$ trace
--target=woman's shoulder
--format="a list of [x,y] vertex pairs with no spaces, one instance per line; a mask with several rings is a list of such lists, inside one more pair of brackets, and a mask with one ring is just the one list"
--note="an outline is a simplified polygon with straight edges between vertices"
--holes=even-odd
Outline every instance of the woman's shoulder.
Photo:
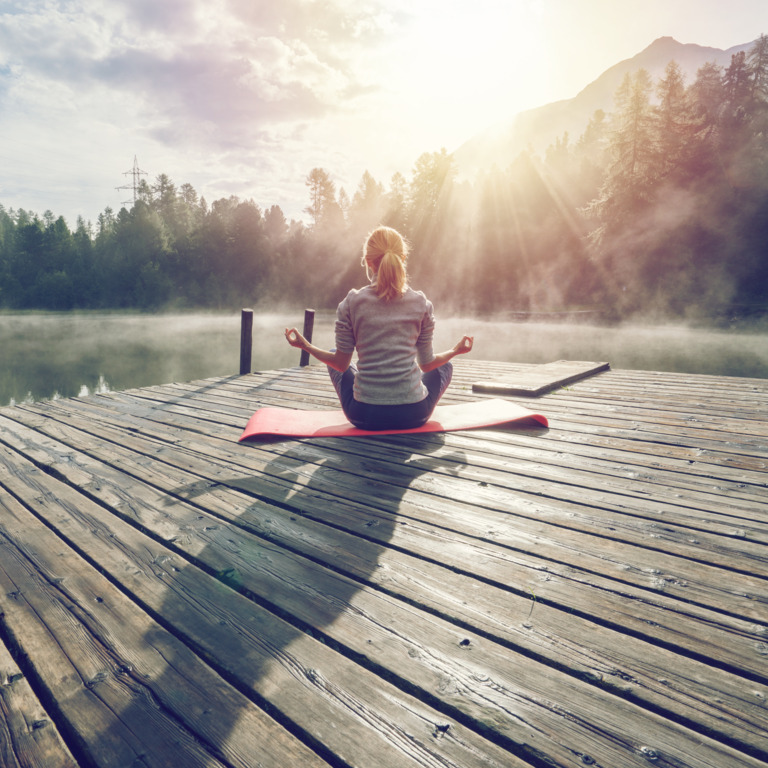
[[361,288],[357,288],[351,289],[338,305],[338,309],[355,307],[377,298],[372,286],[368,285]]
[[353,301],[357,299],[363,300],[377,297],[374,286],[370,285],[367,285],[360,288],[356,288],[350,289],[347,295],[343,301]]
[[416,290],[408,286],[404,293],[404,298],[413,302],[421,304],[426,308],[427,307],[431,308],[432,304],[423,291]]

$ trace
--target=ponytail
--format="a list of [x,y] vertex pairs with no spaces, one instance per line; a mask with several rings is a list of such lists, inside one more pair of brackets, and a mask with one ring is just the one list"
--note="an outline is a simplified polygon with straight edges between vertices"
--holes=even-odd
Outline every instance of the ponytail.
[[407,274],[406,267],[408,250],[405,241],[397,231],[388,227],[379,227],[370,234],[366,242],[363,253],[363,260],[366,265],[372,268],[375,274],[375,290],[380,299],[387,301],[400,297],[407,287]]

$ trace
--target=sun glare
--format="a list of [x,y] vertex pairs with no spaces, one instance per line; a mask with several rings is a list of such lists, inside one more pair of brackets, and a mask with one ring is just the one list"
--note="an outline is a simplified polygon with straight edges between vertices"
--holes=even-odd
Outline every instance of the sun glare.
[[411,116],[433,125],[439,116],[459,141],[463,135],[507,119],[521,110],[539,105],[540,78],[547,69],[536,62],[541,53],[543,12],[541,3],[528,0],[506,1],[478,0],[478,2],[448,5],[438,1],[417,3],[400,47],[399,76],[400,96],[411,104]]

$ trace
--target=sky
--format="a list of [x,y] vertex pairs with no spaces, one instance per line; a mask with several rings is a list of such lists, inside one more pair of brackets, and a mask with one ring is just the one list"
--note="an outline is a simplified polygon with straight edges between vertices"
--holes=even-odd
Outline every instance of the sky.
[[231,194],[265,208],[277,203],[289,218],[306,219],[307,176],[314,167],[322,167],[351,198],[366,170],[387,187],[395,171],[409,178],[416,159],[424,152],[453,151],[482,130],[511,120],[517,112],[572,97],[611,66],[640,52],[659,37],[724,49],[749,42],[768,31],[767,0],[494,0],[0,0],[0,204],[7,208],[62,215],[73,229],[79,216],[94,223],[102,211],[132,204],[133,162],[150,185],[163,173],[178,186],[189,182],[209,203]]

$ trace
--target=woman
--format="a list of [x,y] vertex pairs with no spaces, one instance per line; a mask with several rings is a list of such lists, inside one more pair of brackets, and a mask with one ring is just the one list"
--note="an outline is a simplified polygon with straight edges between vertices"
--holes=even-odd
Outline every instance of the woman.
[[[291,346],[304,350],[327,365],[346,417],[353,425],[366,430],[402,429],[418,427],[425,423],[451,380],[453,357],[471,351],[474,337],[464,336],[451,350],[435,355],[432,346],[434,323],[432,303],[423,294],[408,287],[406,269],[408,250],[405,241],[395,229],[382,226],[373,231],[366,240],[362,259],[370,284],[363,288],[352,290],[338,306],[335,328],[336,348],[329,351],[313,346],[294,328],[284,330],[286,338]],[[351,364],[354,350],[358,355],[357,367]]]

